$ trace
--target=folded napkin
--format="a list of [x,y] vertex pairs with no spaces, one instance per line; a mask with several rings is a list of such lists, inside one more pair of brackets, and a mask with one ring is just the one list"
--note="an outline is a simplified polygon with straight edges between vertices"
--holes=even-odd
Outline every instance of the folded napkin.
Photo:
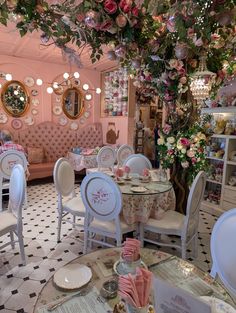
[[130,274],[123,276],[119,276],[119,294],[121,298],[123,298],[126,302],[135,307],[142,307],[146,306],[149,302],[149,298],[151,287],[152,277],[152,273],[149,271],[143,268],[137,268],[136,270],[136,274],[137,275],[133,276]]
[[124,166],[124,172],[127,174],[131,173],[130,172],[130,167],[128,166]]
[[115,176],[118,177],[123,177],[124,172],[123,171],[121,168],[117,168],[115,171]]
[[85,156],[87,155],[91,155],[94,154],[94,149],[82,149],[84,150],[80,153]]
[[133,262],[138,260],[139,258],[140,260],[140,253],[141,243],[139,240],[131,238],[126,238],[126,240],[122,248],[122,257],[125,261],[129,262]]
[[143,176],[147,177],[151,174],[150,173],[149,169],[145,168],[143,170],[143,174],[142,172]]

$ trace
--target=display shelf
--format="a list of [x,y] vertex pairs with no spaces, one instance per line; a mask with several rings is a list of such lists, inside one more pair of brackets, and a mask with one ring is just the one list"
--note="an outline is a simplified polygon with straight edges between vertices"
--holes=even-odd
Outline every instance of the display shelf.
[[201,209],[208,213],[219,216],[220,215],[223,213],[224,213],[224,211],[220,206],[220,205],[215,204],[211,202],[204,200],[203,200],[201,204]]
[[231,165],[235,165],[236,167],[236,162],[234,161],[227,161],[227,164]]
[[224,107],[208,108],[202,108],[201,111],[202,114],[215,114],[213,113],[217,114],[230,113],[235,113],[236,115],[236,107],[234,106],[230,106],[232,107]]
[[215,138],[230,139],[236,139],[236,135],[231,135],[217,134],[213,134],[212,137]]
[[224,162],[224,158],[219,158],[207,156],[206,158],[212,160],[214,160]]
[[228,189],[233,191],[236,192],[236,186],[227,185],[226,183],[225,188],[226,189]]
[[214,180],[208,179],[205,181],[212,183],[220,185],[222,185],[222,182],[221,182]]

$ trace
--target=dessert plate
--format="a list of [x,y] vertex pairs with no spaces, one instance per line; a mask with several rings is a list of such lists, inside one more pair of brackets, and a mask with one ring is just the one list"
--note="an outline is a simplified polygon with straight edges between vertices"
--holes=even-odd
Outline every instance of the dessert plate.
[[73,263],[75,264],[71,264],[64,266],[57,271],[54,275],[53,280],[56,285],[61,288],[69,290],[77,289],[85,285],[90,281],[92,277],[92,273],[91,269],[87,266],[83,264]]
[[224,301],[217,298],[206,296],[201,296],[200,298],[211,305],[212,309],[212,312],[219,313],[236,313],[236,310],[229,304],[225,302]]
[[131,187],[130,190],[136,193],[142,193],[147,191],[148,190],[144,187],[140,186],[136,187]]

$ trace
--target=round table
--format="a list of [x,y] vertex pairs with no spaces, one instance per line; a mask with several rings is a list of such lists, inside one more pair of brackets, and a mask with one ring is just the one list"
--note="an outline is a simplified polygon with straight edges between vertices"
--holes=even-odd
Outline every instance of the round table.
[[[166,280],[170,279],[171,272],[171,267],[175,277],[173,285],[181,286],[181,281],[186,281],[195,277],[203,282],[203,284],[212,288],[223,297],[225,301],[234,306],[234,303],[232,299],[224,288],[211,278],[209,274],[203,272],[192,264],[179,258],[172,256],[171,255],[160,251],[145,248],[141,250],[141,257],[143,261],[154,274],[156,276]],[[68,264],[76,263],[85,264],[91,268],[93,275],[91,285],[96,287],[100,291],[103,283],[114,276],[113,265],[120,257],[120,248],[111,248],[107,249],[101,249],[77,258]],[[37,309],[63,297],[71,293],[70,292],[60,291],[53,283],[53,277],[46,284],[39,295],[33,311],[37,313]],[[113,308],[120,300],[118,295],[116,298],[108,301],[108,304]],[[193,288],[192,293],[198,295]],[[169,263],[170,269],[166,269]],[[196,283],[192,285],[196,288]],[[199,281],[198,283],[198,291],[199,289]],[[188,287],[188,291],[192,290]],[[175,263],[174,267],[172,263]]]
[[132,185],[135,183],[135,179],[130,181],[126,181],[125,180],[123,184],[119,184],[123,197],[122,213],[126,223],[130,225],[139,222],[146,223],[150,217],[157,219],[161,219],[163,212],[169,210],[175,210],[175,193],[171,183],[167,181],[168,182],[164,182],[154,181],[144,182],[141,180],[138,181],[139,187],[144,187],[143,192],[135,192],[135,188],[137,188]]

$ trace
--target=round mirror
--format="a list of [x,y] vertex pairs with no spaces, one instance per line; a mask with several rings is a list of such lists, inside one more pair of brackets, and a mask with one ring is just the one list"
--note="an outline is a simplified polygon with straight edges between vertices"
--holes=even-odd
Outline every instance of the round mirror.
[[29,97],[27,91],[25,87],[21,82],[17,81],[10,81],[4,85],[2,90],[1,97],[3,107],[8,114],[14,117],[19,117],[23,115],[28,108],[29,106]]
[[82,93],[77,88],[73,87],[74,88],[69,88],[64,92],[63,97],[63,110],[67,117],[71,119],[75,119],[79,117],[82,114],[84,106],[83,97]]

